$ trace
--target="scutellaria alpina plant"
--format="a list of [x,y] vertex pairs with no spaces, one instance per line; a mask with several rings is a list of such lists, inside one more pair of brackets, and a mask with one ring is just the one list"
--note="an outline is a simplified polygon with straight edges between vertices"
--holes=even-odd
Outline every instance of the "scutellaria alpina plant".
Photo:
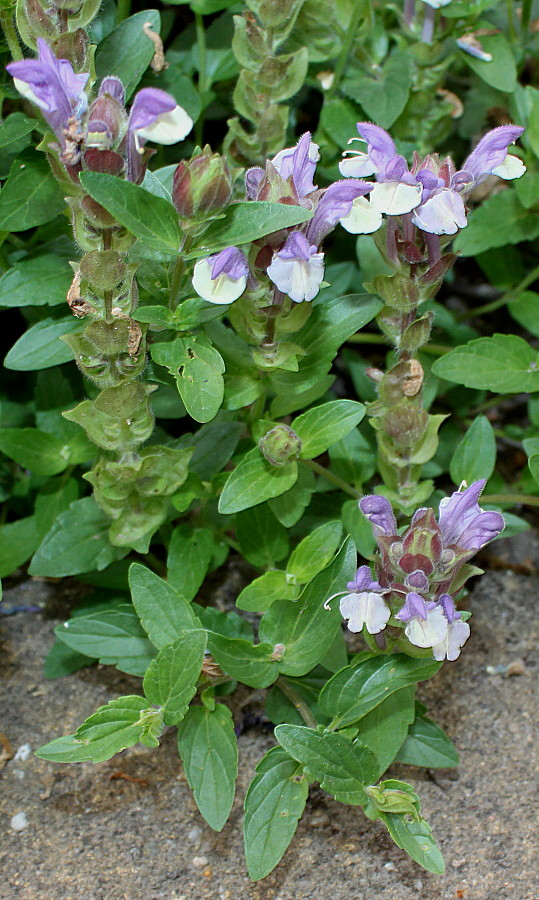
[[[238,685],[265,692],[265,714],[275,728],[276,745],[261,759],[244,801],[246,864],[254,880],[267,876],[287,851],[313,783],[385,824],[394,842],[431,873],[443,873],[444,863],[413,786],[384,774],[394,760],[433,768],[458,764],[457,750],[416,699],[416,686],[470,650],[466,584],[481,572],[470,560],[504,531],[503,506],[511,503],[494,472],[495,434],[487,417],[479,416],[455,449],[449,414],[462,400],[446,397],[449,383],[460,383],[451,362],[470,337],[476,360],[497,349],[513,361],[519,347],[468,331],[435,297],[458,260],[456,248],[482,215],[477,192],[498,185],[490,201],[529,210],[524,171],[536,165],[522,122],[527,104],[521,97],[502,124],[451,141],[451,155],[433,152],[453,134],[459,99],[442,85],[458,46],[470,67],[477,15],[451,17],[449,0],[375,11],[369,19],[318,0],[253,1],[240,17],[223,11],[216,28],[230,26],[209,64],[201,12],[196,11],[197,54],[172,38],[169,69],[153,11],[137,13],[108,31],[95,2],[73,9],[18,0],[19,32],[38,58],[24,59],[6,17],[10,103],[22,96],[26,115],[13,111],[3,125],[24,139],[37,130],[50,172],[36,153],[14,166],[0,195],[0,229],[22,233],[8,246],[19,298],[28,284],[38,312],[5,361],[17,372],[38,372],[33,403],[0,434],[0,450],[18,467],[17,504],[36,502],[15,526],[19,537],[4,575],[31,558],[29,573],[41,577],[81,576],[98,590],[58,629],[45,669],[52,678],[99,660],[142,679],[141,691],[103,705],[74,732],[47,743],[37,754],[52,762],[102,762],[139,743],[154,749],[166,728],[177,728],[178,751],[199,810],[213,829],[222,830],[233,805],[242,719],[233,695]],[[234,567],[239,556],[253,568],[231,608],[208,605],[208,574]],[[14,180],[25,177],[39,175],[49,210],[24,208],[14,221],[8,203]],[[513,391],[539,390],[536,354],[525,341],[523,362],[510,384]],[[362,360],[343,344],[382,340],[390,354]],[[221,154],[213,145],[203,110],[228,126]],[[372,71],[394,85],[398,66],[397,107],[373,89]],[[313,85],[322,93],[320,122],[301,104]],[[433,325],[448,343],[432,367],[428,356]],[[383,29],[400,37],[379,59]],[[52,315],[39,319],[40,284]],[[0,281],[0,305],[7,302],[9,271]],[[231,104],[229,79],[240,72]],[[375,320],[382,335],[362,330]],[[320,18],[336,24],[320,32]],[[508,151],[521,137],[524,149]]]

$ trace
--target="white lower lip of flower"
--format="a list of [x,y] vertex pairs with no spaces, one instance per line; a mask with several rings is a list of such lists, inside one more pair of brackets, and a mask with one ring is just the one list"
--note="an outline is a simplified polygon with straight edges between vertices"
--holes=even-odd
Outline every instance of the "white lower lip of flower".
[[246,275],[238,279],[233,279],[223,273],[213,280],[211,276],[212,264],[205,259],[199,261],[195,266],[192,281],[195,291],[205,300],[214,304],[225,305],[232,303],[244,293],[247,281]]
[[340,602],[340,612],[344,619],[348,619],[348,628],[351,632],[359,633],[365,625],[369,634],[376,634],[384,629],[391,615],[390,611],[379,594],[372,592],[357,592],[344,596]]
[[36,95],[28,83],[14,77],[13,82],[15,87],[20,94],[26,99],[27,99],[40,108],[49,111],[50,108],[48,104],[38,97]]
[[288,295],[294,302],[299,303],[304,301],[309,302],[318,294],[324,275],[324,253],[315,253],[309,260],[299,259],[281,259],[276,253],[267,271],[268,275],[279,290]]
[[415,210],[411,221],[418,227],[432,234],[446,234],[450,235],[454,234],[461,228],[466,227],[467,223],[464,205],[461,196],[448,189],[444,189],[430,198],[420,208]]
[[433,655],[436,660],[440,661],[446,658],[450,661],[456,660],[460,655],[461,649],[468,638],[470,634],[470,627],[467,622],[457,620],[448,626],[447,634],[444,640],[433,647]]
[[441,643],[445,640],[448,629],[448,622],[441,607],[436,607],[428,612],[426,620],[415,618],[408,623],[405,629],[406,636],[412,645],[422,648],[429,648]]
[[366,234],[376,232],[381,225],[383,220],[382,215],[378,210],[374,209],[368,200],[364,197],[358,197],[353,201],[351,211],[347,216],[340,220],[340,224],[350,233],[355,234]]
[[372,206],[381,213],[388,215],[401,215],[409,212],[421,203],[422,185],[410,185],[399,182],[378,182],[370,193],[370,201]]
[[363,177],[375,174],[376,168],[373,163],[368,154],[358,151],[344,151],[350,155],[343,158],[339,165],[339,171],[345,177]]
[[176,106],[172,111],[163,114],[157,117],[155,121],[149,126],[134,130],[137,136],[150,141],[164,145],[173,144],[184,139],[189,133],[193,126],[193,121],[187,113],[180,106]]
[[511,180],[520,178],[526,172],[526,167],[522,161],[517,157],[512,155],[508,155],[503,163],[499,166],[492,170],[492,173],[505,180]]
[[423,0],[423,2],[435,9],[439,9],[440,8],[448,5],[453,0]]

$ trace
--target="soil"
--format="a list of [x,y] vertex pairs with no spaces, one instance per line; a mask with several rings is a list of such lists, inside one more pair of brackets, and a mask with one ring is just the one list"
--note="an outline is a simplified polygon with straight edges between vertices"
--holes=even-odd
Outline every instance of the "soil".
[[[240,767],[237,797],[229,822],[220,834],[213,832],[199,815],[182,772],[172,732],[165,734],[159,751],[136,747],[103,764],[53,765],[24,752],[72,730],[98,706],[121,694],[139,692],[139,681],[107,667],[90,667],[59,681],[44,681],[41,669],[57,621],[37,611],[1,617],[3,714],[0,729],[19,756],[6,762],[0,775],[1,900],[211,900],[484,900],[539,900],[539,888],[533,832],[537,809],[533,780],[535,774],[533,732],[537,701],[532,692],[537,673],[537,626],[532,613],[539,593],[539,540],[528,535],[495,545],[498,559],[515,568],[492,570],[476,583],[470,600],[472,635],[457,663],[449,663],[419,692],[432,717],[447,730],[461,753],[461,765],[455,769],[427,771],[397,764],[389,772],[414,784],[446,860],[447,874],[435,877],[421,869],[393,844],[382,825],[365,820],[360,809],[338,804],[317,788],[312,789],[305,813],[289,851],[271,875],[255,884],[249,881],[244,864],[241,833],[242,801],[257,761],[274,742],[271,732],[257,725],[239,735]],[[42,606],[45,599],[57,596],[58,586],[30,580],[4,592],[4,603],[13,607]]]

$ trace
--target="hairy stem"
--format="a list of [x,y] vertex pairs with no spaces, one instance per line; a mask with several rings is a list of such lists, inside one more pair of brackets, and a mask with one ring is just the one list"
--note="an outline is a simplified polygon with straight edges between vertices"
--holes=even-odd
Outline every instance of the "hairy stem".
[[363,493],[358,491],[353,487],[338,476],[313,460],[302,460],[303,464],[319,475],[338,487],[344,492],[356,499],[360,499],[363,495]]
[[23,59],[23,53],[20,46],[13,18],[12,12],[9,10],[2,10],[0,13],[0,23],[13,60],[15,61],[19,61]]
[[346,36],[343,42],[334,73],[333,83],[327,94],[328,100],[334,96],[344,72],[350,52],[352,48],[360,22],[362,18],[372,18],[372,13],[370,0],[363,2],[356,0],[356,5],[349,24]]

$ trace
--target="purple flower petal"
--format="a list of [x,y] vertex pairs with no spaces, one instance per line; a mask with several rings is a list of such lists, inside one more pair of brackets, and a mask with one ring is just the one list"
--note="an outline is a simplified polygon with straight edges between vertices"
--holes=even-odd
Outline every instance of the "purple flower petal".
[[474,150],[467,158],[462,168],[466,172],[471,173],[476,180],[484,176],[491,173],[494,169],[503,164],[507,156],[507,150],[510,144],[515,142],[524,132],[524,128],[513,125],[499,126],[487,133],[480,141]]
[[382,536],[394,537],[397,533],[397,525],[394,513],[390,503],[385,497],[378,495],[369,495],[362,498],[359,502],[359,508],[370,522],[374,532],[375,537]]
[[446,234],[452,235],[462,228],[466,227],[467,223],[465,208],[461,195],[449,188],[444,188],[434,193],[431,197],[414,209],[412,217],[412,221],[417,227],[426,232],[437,235]]
[[358,197],[364,196],[372,190],[372,184],[354,179],[350,179],[336,182],[328,187],[319,201],[313,217],[308,223],[306,229],[306,238],[313,244],[319,247],[323,240],[336,226],[340,220],[348,216],[351,211],[353,201]]
[[272,260],[266,272],[278,289],[289,296],[294,302],[299,303],[304,301],[309,302],[318,294],[324,273],[324,254],[319,252],[314,244],[310,244],[305,235],[297,231],[293,231],[289,235],[282,249],[273,254]]
[[375,165],[378,172],[384,171],[387,165],[397,154],[396,147],[390,135],[382,128],[370,123],[362,122],[357,124],[357,128],[360,135],[367,143],[368,147],[368,155]]

